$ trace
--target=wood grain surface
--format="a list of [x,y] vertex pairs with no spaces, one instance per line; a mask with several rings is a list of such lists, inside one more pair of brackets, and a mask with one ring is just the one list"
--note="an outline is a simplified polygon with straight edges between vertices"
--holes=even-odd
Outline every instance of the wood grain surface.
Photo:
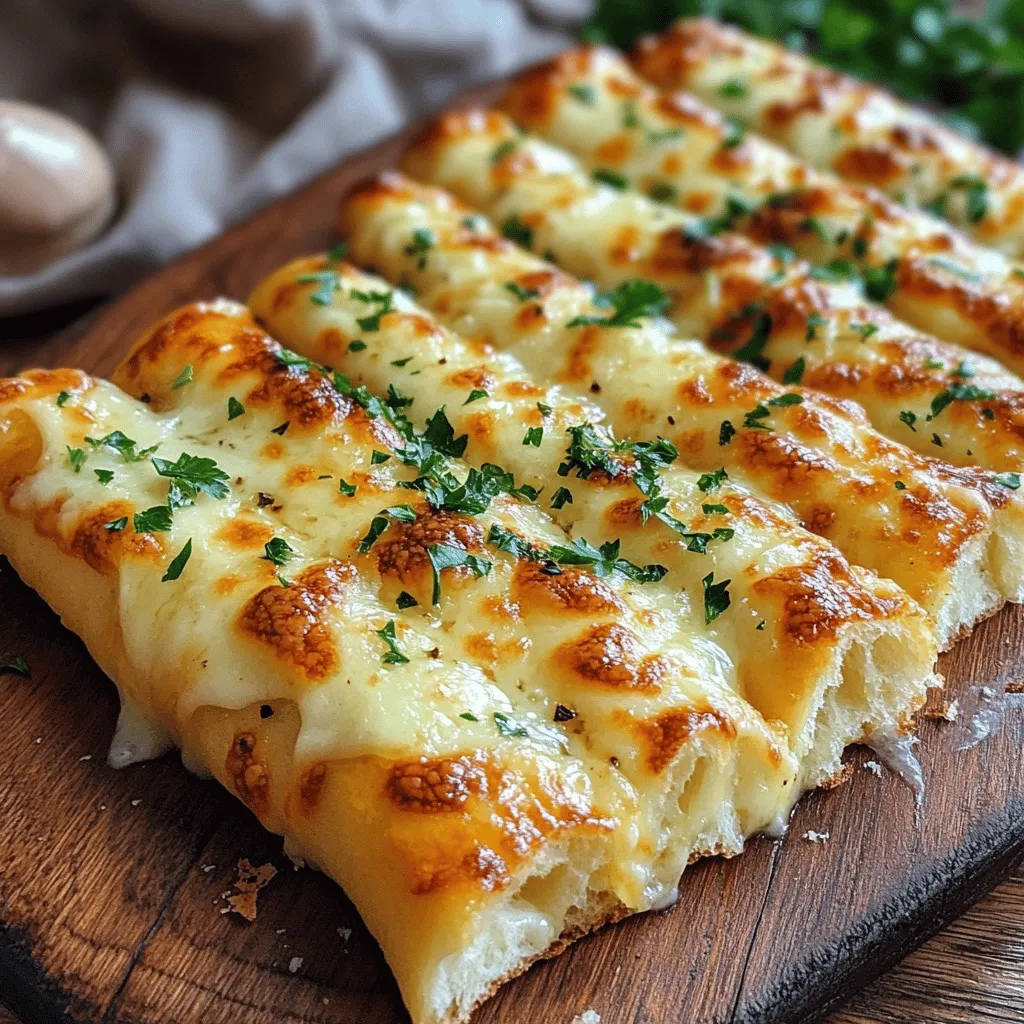
[[[0,676],[0,706],[6,741],[0,748],[0,995],[27,1024],[79,1021],[107,1024],[388,1024],[407,1020],[381,954],[339,889],[314,871],[294,870],[248,812],[216,787],[187,776],[175,756],[113,773],[103,763],[116,715],[116,694],[78,642],[0,560],[0,656],[24,655],[32,677]],[[754,840],[740,859],[703,861],[685,874],[677,906],[608,928],[508,985],[476,1015],[476,1022],[565,1022],[592,1006],[606,1024],[746,1024],[820,1019],[1007,876],[1024,852],[1024,706],[1001,697],[1005,683],[1024,679],[1024,613],[1006,608],[941,660],[962,715],[957,722],[923,721],[920,752],[928,789],[921,809],[895,775],[866,770],[867,751],[853,751],[850,782],[802,801],[785,841]],[[75,365],[108,373],[138,334],[158,315],[185,301],[222,294],[242,299],[256,279],[285,260],[332,241],[331,220],[342,193],[364,175],[395,162],[400,138],[373,149],[147,280],[103,312],[83,337],[0,354],[0,374],[26,362]],[[276,864],[280,873],[261,894],[254,925],[224,911],[241,858]],[[936,962],[924,951],[916,975],[892,974],[836,1022],[973,1020],[977,1017],[871,1016],[888,984],[914,985]],[[995,735],[978,744],[973,731],[991,719]],[[803,838],[810,828],[829,837],[819,844]]]

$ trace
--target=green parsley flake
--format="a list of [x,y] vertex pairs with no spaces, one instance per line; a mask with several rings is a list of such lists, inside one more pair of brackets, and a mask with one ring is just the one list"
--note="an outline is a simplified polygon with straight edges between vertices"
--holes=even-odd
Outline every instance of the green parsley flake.
[[436,245],[436,237],[430,229],[420,227],[413,231],[411,243],[405,247],[404,254],[417,260],[417,269],[422,271],[426,267],[427,259],[427,252]]
[[467,405],[478,400],[490,397],[489,392],[484,389],[474,389],[470,391],[469,395],[463,405]]
[[342,477],[339,480],[339,493],[349,497],[351,497],[355,495],[357,491],[357,486],[346,481]]
[[539,297],[539,293],[538,289],[534,288],[523,289],[518,283],[511,281],[505,283],[504,287],[518,299],[522,302]]
[[493,718],[496,727],[500,735],[504,737],[528,737],[528,731],[524,726],[500,711],[493,712]]
[[347,347],[349,352],[358,352],[363,351],[367,348],[367,344],[360,339],[356,339],[350,342],[349,342]]
[[68,456],[72,468],[75,473],[79,473],[86,461],[87,455],[83,449],[67,447]]
[[161,580],[162,582],[175,581],[180,577],[192,553],[192,539],[190,538],[181,550],[170,563],[167,570]]
[[64,407],[72,395],[67,391],[62,390],[57,396],[56,403],[58,407]]
[[405,591],[402,591],[396,599],[396,607],[400,609],[406,609],[411,607],[418,606],[418,601],[412,595]]
[[265,555],[261,556],[262,560],[266,560],[278,567],[282,567],[295,556],[296,552],[283,538],[274,537],[265,544]]
[[507,156],[514,152],[518,145],[518,140],[513,138],[505,139],[495,147],[491,154],[491,163],[498,164]]
[[703,492],[707,492],[718,488],[728,477],[727,470],[723,467],[716,471],[705,473],[700,476],[697,483],[698,488]]
[[142,512],[134,514],[133,523],[134,529],[137,534],[147,533],[166,532],[172,528],[172,511],[167,505],[158,505],[150,508]]
[[231,421],[245,414],[245,406],[233,396],[228,399],[227,411],[228,409],[228,420]]
[[741,78],[732,78],[723,83],[718,90],[719,95],[723,97],[732,99],[745,98],[749,92],[749,87],[746,81]]
[[177,390],[192,382],[194,378],[194,369],[192,364],[187,364],[180,373],[170,385],[170,390]]
[[360,329],[367,332],[375,332],[379,330],[382,316],[392,311],[392,306],[394,294],[392,291],[384,292],[364,292],[353,289],[349,294],[354,298],[362,302],[379,307],[371,315],[357,319]]
[[105,469],[97,469],[93,471],[100,483],[105,486],[111,482],[115,475],[113,471]]
[[581,103],[590,106],[595,105],[597,100],[597,93],[594,86],[586,83],[575,83],[568,86],[567,90],[568,94]]
[[728,420],[724,420],[720,426],[718,443],[720,447],[730,444],[737,431],[733,424]]
[[29,678],[30,676],[30,671],[26,660],[20,656],[16,656],[6,660],[0,661],[0,674],[7,673],[14,673]]
[[386,665],[393,665],[409,663],[410,659],[404,654],[398,644],[394,619],[390,620],[383,629],[375,631],[376,635],[384,641],[388,648],[382,659],[382,663]]
[[720,616],[730,605],[731,599],[727,589],[732,579],[727,579],[718,583],[714,583],[714,573],[712,572],[703,577],[702,582],[704,594],[705,622],[709,624]]
[[915,424],[917,420],[917,416],[914,412],[907,410],[899,412],[899,417],[900,421],[909,427],[912,431],[916,432]]
[[1008,473],[998,474],[995,478],[996,482],[1002,486],[1012,490],[1016,490],[1020,488],[1021,484],[1021,478],[1019,474],[1015,472],[1006,472]]
[[672,185],[666,182],[654,182],[647,187],[647,196],[654,201],[662,203],[673,203],[677,201],[678,197],[678,190]]
[[504,236],[515,243],[525,248],[530,248],[533,240],[533,230],[520,219],[517,214],[513,213],[506,217],[501,226],[501,231]]
[[478,722],[481,720],[469,712],[464,712],[460,713],[458,717],[467,721],[474,722]]
[[110,532],[121,532],[126,528],[128,521],[128,517],[124,516],[103,525],[105,529]]
[[591,171],[591,176],[595,182],[604,184],[618,190],[623,191],[629,188],[629,180],[622,175],[610,169],[602,168],[598,168]]
[[801,356],[784,371],[782,382],[785,384],[799,384],[804,376],[805,368],[805,359]]
[[525,447],[530,445],[539,448],[543,438],[543,427],[530,427],[527,431],[523,439],[522,443]]
[[573,503],[573,497],[571,491],[567,488],[561,485],[554,493],[551,500],[550,507],[557,509],[561,509],[564,505]]
[[159,475],[177,481],[188,497],[194,500],[197,492],[202,492],[215,499],[224,499],[230,492],[228,474],[219,468],[214,460],[204,457],[195,457],[183,452],[174,463],[155,456],[151,461]]
[[620,284],[614,291],[600,295],[594,300],[597,305],[612,308],[615,312],[609,317],[582,315],[574,317],[566,326],[570,328],[594,324],[604,327],[640,327],[640,318],[661,316],[669,305],[669,296],[654,282],[638,279],[631,279]]
[[441,574],[445,569],[465,566],[469,568],[479,577],[487,576],[493,567],[491,562],[478,556],[471,554],[462,547],[448,544],[436,544],[428,547],[427,552],[431,564],[433,577],[432,605],[439,605],[441,596]]

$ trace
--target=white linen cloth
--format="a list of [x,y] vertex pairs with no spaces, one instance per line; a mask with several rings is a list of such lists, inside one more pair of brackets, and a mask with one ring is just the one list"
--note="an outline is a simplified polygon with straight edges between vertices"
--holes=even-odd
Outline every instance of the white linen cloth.
[[97,134],[115,165],[121,194],[118,214],[101,238],[29,277],[0,277],[0,315],[22,312],[85,296],[109,294],[330,167],[344,157],[389,134],[472,83],[495,77],[550,55],[570,42],[576,25],[588,16],[592,0],[0,0],[0,97],[36,103],[72,116]]

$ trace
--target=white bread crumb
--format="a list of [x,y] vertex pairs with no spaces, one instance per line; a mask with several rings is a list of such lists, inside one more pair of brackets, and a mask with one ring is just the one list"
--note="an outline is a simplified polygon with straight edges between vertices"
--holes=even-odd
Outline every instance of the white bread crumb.
[[296,956],[289,961],[288,970],[293,974],[297,973],[302,966],[304,958]]
[[818,832],[813,830],[809,830],[802,835],[804,839],[812,843],[825,843],[829,838],[829,832]]
[[869,760],[864,763],[863,767],[877,777],[881,777],[882,773],[882,765],[878,762],[873,760]]
[[594,1009],[587,1009],[582,1014],[575,1016],[571,1024],[600,1024],[601,1018],[599,1014]]

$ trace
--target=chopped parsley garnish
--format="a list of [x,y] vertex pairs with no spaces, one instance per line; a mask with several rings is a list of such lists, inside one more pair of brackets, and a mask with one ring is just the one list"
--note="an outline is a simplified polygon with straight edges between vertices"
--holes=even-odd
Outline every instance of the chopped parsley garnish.
[[105,529],[110,532],[122,532],[127,526],[128,520],[128,516],[124,516],[103,525]]
[[606,542],[598,549],[582,538],[575,538],[569,546],[555,545],[550,548],[549,555],[557,564],[587,565],[597,577],[606,577],[616,572],[635,582],[642,583],[655,582],[663,578],[668,570],[663,566],[654,563],[641,567],[619,557],[620,544],[618,540]]
[[347,254],[348,250],[348,245],[347,241],[343,240],[332,246],[328,252],[327,257],[328,261],[332,263],[337,263],[343,260]]
[[894,488],[898,490],[906,490],[906,484],[902,481],[898,480],[894,482]]
[[571,491],[567,488],[561,485],[554,493],[549,506],[557,510],[563,508],[565,504],[573,504],[573,497]]
[[720,447],[730,444],[732,439],[736,433],[736,429],[729,420],[724,420],[720,426],[718,443]]
[[622,119],[622,124],[625,129],[637,129],[640,125],[640,120],[637,111],[635,100],[627,100],[623,102]]
[[747,96],[749,92],[749,87],[746,81],[741,78],[732,78],[721,85],[718,90],[719,94],[725,98],[743,98]]
[[524,726],[500,711],[494,711],[493,718],[496,727],[500,735],[504,737],[524,737],[528,736],[528,731]]
[[802,380],[805,370],[805,359],[801,356],[784,371],[782,382],[785,384],[799,384]]
[[805,340],[809,342],[817,339],[817,328],[826,326],[829,322],[829,319],[817,313],[811,313],[807,320],[807,326],[805,334]]
[[563,723],[575,719],[578,715],[578,713],[565,705],[558,703],[555,708],[553,719],[556,722]]
[[333,299],[333,292],[341,289],[341,282],[338,272],[332,269],[327,269],[322,271],[301,275],[295,280],[300,284],[315,284],[319,286],[310,295],[310,301],[319,305],[330,305]]
[[72,395],[67,391],[63,389],[58,395],[56,401],[57,407],[64,407]]
[[339,493],[349,497],[351,497],[355,495],[357,491],[357,486],[346,481],[343,478],[339,478]]
[[269,541],[265,543],[265,553],[261,560],[266,560],[278,567],[282,567],[295,556],[296,552],[283,538],[274,537]]
[[899,264],[899,258],[892,258],[883,265],[869,268],[863,273],[863,290],[865,295],[869,300],[881,303],[886,301],[897,289],[897,275]]
[[925,360],[924,366],[928,369],[934,369],[941,370],[945,368],[945,364],[940,360],[930,358]]
[[648,186],[647,193],[649,198],[657,202],[666,203],[672,203],[676,201],[678,197],[678,192],[676,188],[667,182],[655,182]]
[[590,106],[595,105],[597,98],[597,92],[593,85],[582,83],[575,83],[567,87],[568,94],[581,103]]
[[398,609],[406,609],[411,607],[418,606],[418,600],[406,591],[402,591],[397,597],[395,602]]
[[727,506],[723,504],[716,503],[714,504],[702,504],[702,512],[705,514],[728,514],[729,510]]
[[988,185],[985,180],[975,175],[964,174],[956,177],[949,184],[950,189],[962,189],[965,194],[965,212],[969,223],[976,224],[984,218],[988,211]]
[[767,405],[771,407],[785,407],[802,404],[803,398],[799,393],[788,392],[781,395],[775,396],[767,401]]
[[114,479],[114,472],[106,469],[96,469],[94,472],[97,478],[102,485],[107,485]]
[[943,447],[943,443],[940,437],[937,433],[933,433],[931,439],[931,443],[936,446]]
[[605,308],[611,307],[615,312],[609,317],[587,315],[574,317],[566,326],[573,327],[595,324],[605,327],[637,327],[641,317],[657,317],[665,311],[670,301],[668,296],[656,283],[640,279],[631,279],[620,284],[614,291],[600,295],[595,299],[595,304]]
[[506,217],[501,226],[501,231],[504,236],[515,243],[529,249],[533,240],[533,230],[520,219],[517,214],[513,213]]
[[727,579],[718,583],[714,583],[714,573],[710,572],[702,580],[704,594],[705,622],[709,624],[716,619],[730,606],[731,599],[727,588],[732,579]]
[[358,352],[363,351],[367,348],[367,344],[360,339],[356,339],[350,342],[349,341],[347,348],[349,352]]
[[935,418],[949,405],[955,401],[975,401],[990,400],[994,398],[994,394],[989,390],[973,384],[961,384],[957,383],[951,385],[932,399],[929,419]]
[[411,243],[405,247],[404,252],[407,256],[415,258],[418,270],[424,270],[427,260],[427,252],[436,245],[436,237],[430,229],[420,227],[413,231]]
[[755,627],[756,630],[761,631],[765,630],[766,620],[762,619],[758,623]]
[[396,633],[395,620],[390,620],[383,629],[375,631],[376,635],[382,639],[389,649],[382,659],[382,664],[392,665],[409,663],[410,659],[403,653],[398,644]]
[[128,463],[142,461],[158,448],[158,444],[145,449],[136,450],[136,442],[125,435],[118,429],[98,440],[87,436],[84,440],[93,448],[107,447],[119,453],[124,461]]
[[517,283],[513,281],[505,282],[504,287],[516,297],[521,302],[539,297],[539,290],[535,288],[530,288],[524,289]]
[[771,415],[770,410],[766,405],[758,404],[753,410],[745,414],[742,426],[746,429],[755,429],[771,431],[773,429],[762,421]]
[[747,126],[740,120],[734,117],[725,117],[725,131],[723,136],[722,145],[726,148],[735,148],[742,144],[747,131]]
[[192,553],[192,539],[190,538],[178,554],[174,558],[169,565],[161,581],[163,582],[174,581],[180,577]]
[[27,678],[30,678],[30,671],[26,660],[20,656],[16,656],[0,662],[0,674],[7,673],[13,673],[21,675]]
[[965,361],[961,361],[956,368],[951,371],[951,374],[965,380],[976,375],[973,370],[969,369]]
[[879,330],[878,325],[871,323],[860,323],[850,322],[849,326],[851,330],[861,334],[861,340],[865,341]]
[[698,480],[697,485],[700,490],[705,493],[718,488],[728,477],[727,470],[723,467],[713,472],[708,472],[701,475]]
[[134,514],[133,521],[134,531],[139,534],[144,533],[167,532],[172,528],[172,511],[167,505],[158,505],[141,512]]
[[543,427],[529,427],[524,436],[522,443],[525,446],[533,446],[539,448],[543,438]]
[[469,712],[460,713],[458,717],[467,721],[474,722],[478,722],[481,720],[473,714]]
[[916,432],[915,424],[917,420],[917,416],[914,412],[907,410],[899,412],[899,419],[913,431]]
[[431,602],[434,606],[439,604],[441,595],[441,573],[444,569],[465,566],[469,568],[479,577],[488,576],[493,564],[484,558],[472,554],[462,547],[448,544],[436,544],[428,547],[427,554],[431,564],[433,576],[433,585]]
[[502,141],[495,147],[491,154],[491,162],[494,164],[500,163],[504,158],[514,152],[518,145],[518,140],[514,138],[510,138]]
[[470,392],[466,400],[463,404],[464,406],[481,399],[490,397],[488,391],[484,389],[472,389]]
[[152,459],[152,463],[158,474],[176,481],[188,497],[194,500],[198,491],[217,499],[224,499],[230,492],[228,474],[219,468],[214,460],[204,457],[191,456],[183,452],[174,464],[157,456]]
[[377,540],[389,526],[391,520],[406,523],[414,522],[417,517],[415,510],[408,503],[383,509],[372,519],[369,531],[361,540],[357,547],[357,552],[364,553],[369,551]]
[[[413,356],[408,356],[402,358],[390,361],[390,365],[401,368],[407,365],[413,358]],[[403,404],[411,404],[411,400],[409,400]],[[393,384],[388,386],[393,387]]]
[[629,182],[627,178],[615,171],[604,168],[598,168],[591,171],[591,176],[594,181],[604,184],[621,191],[625,190],[629,188]]
[[816,217],[807,217],[801,222],[800,227],[802,230],[812,232],[817,235],[819,239],[827,245],[831,244],[831,239],[823,222]]
[[1006,472],[1008,473],[998,474],[995,478],[996,482],[1002,486],[1012,490],[1016,490],[1020,488],[1021,484],[1021,478],[1019,474],[1015,472]]
[[552,411],[552,407],[543,403],[538,401],[536,404],[537,409],[540,411],[543,416],[550,415]]
[[72,468],[75,473],[79,473],[86,461],[87,455],[83,449],[67,447],[68,456]]
[[193,381],[194,377],[194,368],[192,364],[187,364],[180,373],[170,385],[170,390],[176,390],[180,389]]
[[761,312],[754,321],[751,336],[744,345],[732,353],[733,358],[750,363],[763,371],[767,370],[771,361],[767,359],[762,354],[769,340],[773,324],[772,318],[767,312]]
[[243,415],[246,411],[244,405],[233,396],[228,399],[227,411],[228,409],[228,420],[230,421]]
[[385,463],[392,457],[391,454],[378,450],[373,450],[371,454],[371,465],[377,465]]
[[394,295],[393,291],[383,292],[372,291],[364,292],[353,289],[349,294],[358,300],[378,307],[372,314],[362,318],[357,318],[360,329],[367,332],[374,332],[379,330],[382,316],[392,311],[392,304]]

